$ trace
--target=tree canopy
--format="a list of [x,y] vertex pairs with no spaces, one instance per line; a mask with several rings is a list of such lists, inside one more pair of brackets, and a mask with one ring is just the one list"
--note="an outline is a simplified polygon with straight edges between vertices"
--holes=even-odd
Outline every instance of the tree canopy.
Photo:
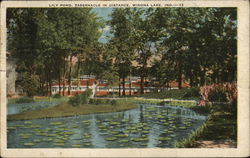
[[[177,81],[180,89],[183,82],[189,83],[191,87],[201,86],[207,84],[229,82],[236,81],[237,73],[237,12],[236,8],[115,8],[110,15],[110,19],[106,21],[89,8],[7,8],[8,50],[17,61],[17,71],[25,73],[21,83],[30,95],[39,94],[51,94],[51,86],[55,81],[62,87],[63,95],[65,90],[65,84],[71,85],[72,78],[79,78],[81,74],[92,75],[109,80],[110,84],[119,83],[120,94],[125,95],[125,78],[132,76],[139,76],[141,79],[140,93],[144,93],[145,79],[150,78],[154,81],[158,81],[160,87],[169,86],[170,81]],[[111,34],[110,39],[107,43],[102,43],[98,41],[102,34],[102,28],[109,26]],[[27,82],[34,84],[33,88],[27,88]],[[70,94],[70,87],[67,93]],[[27,80],[27,76],[32,76],[28,79]]]

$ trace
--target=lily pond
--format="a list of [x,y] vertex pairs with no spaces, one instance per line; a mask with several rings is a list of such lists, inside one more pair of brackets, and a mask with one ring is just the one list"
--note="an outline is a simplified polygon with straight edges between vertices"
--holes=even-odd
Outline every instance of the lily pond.
[[200,126],[205,122],[207,116],[200,115],[189,109],[183,107],[164,105],[166,106],[161,106],[154,104],[138,104],[138,108],[122,112],[95,114],[74,116],[72,117],[52,118],[18,121],[8,121],[7,146],[9,148],[151,148],[155,147],[168,148],[174,148],[176,141],[179,141],[187,137]]

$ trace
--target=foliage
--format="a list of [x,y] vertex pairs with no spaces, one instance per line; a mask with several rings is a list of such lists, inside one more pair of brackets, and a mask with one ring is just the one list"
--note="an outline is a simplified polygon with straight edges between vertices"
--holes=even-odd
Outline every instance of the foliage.
[[181,89],[173,89],[164,91],[157,93],[148,93],[143,95],[139,95],[144,97],[147,98],[157,98],[162,99],[166,98],[181,99],[198,99],[199,97],[199,89],[197,88],[185,88]]
[[90,104],[100,105],[105,104],[109,104],[114,106],[117,105],[117,101],[113,99],[92,99],[92,97],[89,101]]
[[69,99],[68,103],[72,105],[73,106],[78,106],[82,104],[87,104],[89,103],[89,99],[92,94],[92,90],[91,89],[87,89],[84,93],[80,94],[77,94]]
[[110,102],[112,106],[116,106],[118,104],[116,100],[111,100]]
[[[99,17],[89,8],[7,8],[7,28],[8,32],[7,49],[13,57],[17,59],[17,71],[20,73],[26,73],[34,79],[28,80],[22,78],[22,88],[28,89],[26,93],[30,96],[38,93],[51,94],[51,87],[53,82],[58,81],[62,87],[68,81],[69,88],[71,85],[71,77],[79,78],[80,74],[96,75],[98,79],[102,77],[108,80],[110,85],[119,83],[119,88],[122,84],[123,94],[125,96],[125,78],[132,75],[138,75],[141,77],[140,88],[140,93],[144,93],[145,79],[150,78],[158,83],[159,88],[168,86],[170,82],[174,80],[178,81],[178,87],[182,88],[182,81],[188,81],[191,87],[196,87],[208,84],[230,82],[236,81],[237,71],[237,10],[234,8],[175,8],[114,8],[106,24],[110,26],[110,40],[106,43],[102,43],[98,41],[102,34],[104,24],[103,19]],[[211,100],[225,101],[224,89],[220,89],[208,98]],[[183,96],[185,98],[190,98],[196,94],[189,93]],[[72,64],[74,58],[77,58],[76,64]],[[229,95],[225,97],[231,97],[235,94]],[[121,87],[118,92],[121,94]],[[67,93],[70,94],[70,88]],[[216,98],[219,94],[220,98]]]
[[37,94],[39,82],[38,80],[38,76],[33,74],[26,73],[24,74],[24,78],[21,83],[21,84],[23,88],[24,92],[26,92],[26,93],[28,97],[32,97],[36,94]]
[[16,100],[16,103],[30,103],[35,102],[33,98],[27,97],[21,97],[23,98],[18,98],[20,99]]
[[[59,79],[65,81],[68,76],[69,87],[71,84],[71,77],[73,72],[72,63],[73,57],[79,57],[79,66],[82,61],[81,57],[85,56],[89,61],[91,55],[86,56],[87,52],[94,52],[89,50],[89,47],[94,47],[94,43],[96,43],[101,34],[100,29],[103,25],[101,20],[97,17],[95,13],[91,12],[91,8],[13,8],[7,8],[7,18],[8,38],[7,49],[17,61],[17,71],[20,73],[27,73],[31,76],[35,76],[39,77],[38,82],[28,87],[28,85],[21,85],[24,89],[33,87],[37,88],[39,86],[40,92],[45,92],[43,95],[51,94],[51,90],[52,82]],[[21,80],[26,83],[25,78]],[[32,96],[35,91],[32,90]],[[80,65],[78,71],[79,74]]]
[[63,97],[59,94],[56,94],[51,97],[55,98],[59,98]]
[[225,83],[221,84],[215,84],[204,86],[200,88],[200,92],[202,97],[202,101],[200,101],[199,105],[203,105],[214,102],[229,102],[231,103],[237,100],[237,84],[235,83]]
[[206,131],[206,124],[202,124],[204,125],[200,126],[197,130],[192,132],[189,136],[189,137],[175,143],[175,147],[178,148],[190,148],[195,147],[196,144],[195,141],[199,136],[201,136],[204,131],[205,129]]

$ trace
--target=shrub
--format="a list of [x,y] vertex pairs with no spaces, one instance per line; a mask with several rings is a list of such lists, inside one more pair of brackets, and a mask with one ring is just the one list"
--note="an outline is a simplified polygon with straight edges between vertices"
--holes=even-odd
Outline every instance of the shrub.
[[223,84],[215,84],[204,86],[200,88],[200,93],[202,97],[202,99],[198,105],[202,105],[203,106],[210,103],[217,102],[228,102],[231,104],[233,104],[233,102],[237,102],[237,87],[236,83],[225,83]]
[[69,99],[69,101],[68,101],[71,105],[76,106],[80,105],[81,104],[85,104],[89,103],[89,97],[91,96],[92,92],[92,90],[91,89],[87,89],[85,92],[79,95],[80,94],[77,94]]
[[70,100],[68,102],[73,106],[77,106],[81,104],[81,102],[80,95],[76,94],[76,95],[68,99]]
[[191,88],[189,89],[185,89],[184,94],[183,92],[183,97],[184,99],[189,98],[195,97],[199,96],[199,91],[200,93],[199,88]]
[[116,106],[117,105],[117,101],[115,100],[111,100],[110,103],[112,106]]
[[28,103],[35,102],[33,98],[27,97],[23,97],[21,98],[17,100],[16,99],[16,103]]
[[198,99],[200,95],[199,93],[199,89],[197,88],[183,88],[181,89],[173,89],[164,91],[157,93],[149,93],[141,95],[142,96],[146,98],[157,98],[162,99],[166,98],[181,99]]
[[55,98],[59,98],[63,97],[59,94],[56,94],[51,97]]

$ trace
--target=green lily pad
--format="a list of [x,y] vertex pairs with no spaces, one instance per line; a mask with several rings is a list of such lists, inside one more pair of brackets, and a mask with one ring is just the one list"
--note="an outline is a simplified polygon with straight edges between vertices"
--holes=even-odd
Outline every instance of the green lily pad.
[[85,121],[81,121],[84,123],[90,123],[90,120],[83,120]]
[[25,121],[24,124],[32,124],[32,122],[30,121]]
[[83,136],[83,138],[88,139],[92,137],[91,134],[85,133]]
[[92,144],[88,143],[84,143],[84,146],[90,146]]
[[48,137],[52,137],[57,136],[57,134],[47,134]]
[[148,131],[142,131],[142,133],[147,134],[151,132]]
[[119,125],[121,124],[118,122],[110,122],[110,125],[114,126]]
[[54,142],[57,143],[65,143],[65,140],[59,139],[55,139]]
[[34,146],[35,144],[31,142],[27,142],[29,143],[24,143],[25,146]]
[[82,146],[79,144],[73,144],[72,147],[76,148],[80,148]]
[[39,139],[34,139],[34,142],[38,143],[42,141]]
[[62,125],[64,123],[62,122],[52,122],[49,124],[54,125]]
[[11,130],[15,130],[17,128],[15,127],[11,127],[11,126],[6,129]]
[[157,140],[162,141],[167,141],[172,139],[169,137],[159,137],[159,139]]
[[129,141],[129,139],[123,139],[118,141],[120,143],[128,143]]
[[49,142],[53,140],[52,138],[47,138],[43,139],[44,141]]
[[147,136],[146,138],[144,137],[140,137],[138,138],[133,138],[130,140],[137,142],[148,141],[148,140]]
[[64,146],[66,144],[64,143],[54,143],[54,146]]
[[109,138],[105,138],[105,140],[110,141],[114,141],[118,139],[115,137],[107,137]]
[[119,135],[115,135],[115,137],[121,138],[128,137],[128,135],[126,134],[117,134]]

